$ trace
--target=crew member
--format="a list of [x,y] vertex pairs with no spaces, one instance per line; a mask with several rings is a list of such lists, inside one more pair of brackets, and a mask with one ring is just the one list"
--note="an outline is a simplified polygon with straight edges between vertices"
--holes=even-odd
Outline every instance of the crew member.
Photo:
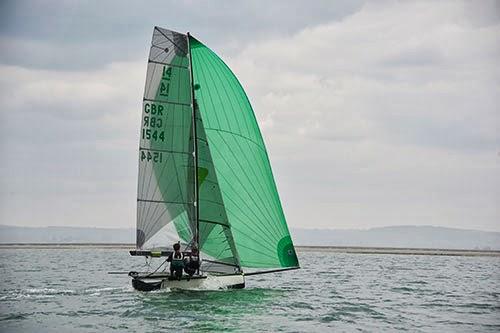
[[185,272],[189,275],[190,278],[192,276],[199,270],[200,266],[200,259],[198,249],[194,246],[191,250],[191,252],[188,257],[185,258],[185,264],[184,268]]
[[167,258],[167,262],[170,262],[170,278],[172,279],[176,279],[180,281],[183,273],[184,264],[184,260],[183,255],[179,248],[181,248],[180,243],[175,243],[173,246],[174,252]]

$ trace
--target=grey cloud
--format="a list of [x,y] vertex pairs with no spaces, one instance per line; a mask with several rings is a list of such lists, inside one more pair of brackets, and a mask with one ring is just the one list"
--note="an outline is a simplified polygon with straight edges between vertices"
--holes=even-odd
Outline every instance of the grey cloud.
[[3,51],[0,55],[0,63],[35,68],[60,69],[89,69],[103,66],[114,61],[127,61],[143,58],[153,26],[157,25],[180,31],[189,31],[213,47],[226,49],[226,53],[235,53],[243,46],[256,40],[263,39],[278,35],[290,35],[309,25],[312,26],[333,20],[338,20],[357,11],[362,5],[364,1],[341,1],[334,6],[328,1],[317,1],[313,6],[303,1],[257,1],[238,3],[231,1],[203,1],[199,2],[183,1],[159,1],[139,2],[108,1],[99,3],[72,1],[9,1],[4,4],[0,24],[0,47]]

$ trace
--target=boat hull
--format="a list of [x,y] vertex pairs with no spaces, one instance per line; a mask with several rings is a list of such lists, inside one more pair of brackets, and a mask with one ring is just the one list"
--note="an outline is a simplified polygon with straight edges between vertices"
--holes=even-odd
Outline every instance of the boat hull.
[[232,275],[213,275],[188,278],[183,276],[181,280],[166,278],[155,279],[136,277],[132,279],[132,286],[137,290],[146,292],[151,291],[165,289],[190,290],[203,290],[226,289],[241,289],[245,287],[245,280],[243,274],[236,274]]

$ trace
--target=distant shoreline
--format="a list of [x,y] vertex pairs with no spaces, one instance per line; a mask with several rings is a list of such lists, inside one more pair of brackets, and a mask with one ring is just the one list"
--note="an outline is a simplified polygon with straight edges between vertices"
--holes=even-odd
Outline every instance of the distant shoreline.
[[[386,254],[409,255],[422,255],[445,256],[477,256],[500,257],[500,251],[494,250],[475,250],[453,249],[408,248],[380,247],[339,246],[296,246],[297,252],[319,252],[340,253],[363,254]],[[129,243],[4,243],[0,245],[0,250],[5,249],[79,249],[83,248],[98,249],[125,249],[127,250],[135,248],[135,244]]]

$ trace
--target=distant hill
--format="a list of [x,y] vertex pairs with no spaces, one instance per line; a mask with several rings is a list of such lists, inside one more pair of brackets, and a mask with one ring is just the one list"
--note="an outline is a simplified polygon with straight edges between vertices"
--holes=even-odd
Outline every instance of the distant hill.
[[[500,232],[494,232],[427,226],[394,226],[361,230],[317,229],[306,229],[296,228],[291,230],[295,245],[336,246],[390,247],[409,248],[473,249],[483,249],[500,250]],[[135,243],[135,229],[90,228],[84,227],[21,227],[0,225],[0,243],[131,243]]]
[[493,250],[500,250],[500,232],[491,232],[472,230],[429,226],[393,226],[389,227],[382,227],[363,230],[309,229],[291,229],[295,245],[336,246],[388,247],[408,248],[474,249]]
[[53,226],[45,227],[21,227],[0,225],[0,243],[135,243],[135,229],[129,228],[130,229],[120,228],[121,229],[105,228],[73,227],[57,227]]

